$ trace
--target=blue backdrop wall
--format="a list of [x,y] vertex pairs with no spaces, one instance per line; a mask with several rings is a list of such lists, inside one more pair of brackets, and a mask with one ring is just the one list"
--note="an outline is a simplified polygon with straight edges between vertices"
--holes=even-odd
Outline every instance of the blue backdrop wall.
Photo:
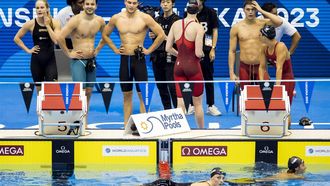
[[[315,1],[307,0],[272,0],[279,6],[280,15],[288,19],[290,23],[296,27],[302,36],[301,41],[293,57],[293,64],[294,72],[296,77],[330,77],[330,69],[329,60],[330,38],[329,34],[330,26],[330,11],[329,0],[319,0]],[[31,77],[29,66],[31,55],[27,54],[14,44],[13,38],[19,28],[27,21],[33,18],[35,14],[34,7],[35,1],[27,0],[6,1],[0,0],[0,77]],[[205,5],[215,8],[217,11],[220,25],[219,32],[219,37],[217,46],[215,66],[215,76],[222,77],[228,77],[228,62],[229,32],[232,25],[243,19],[242,0],[208,0]],[[114,54],[106,45],[98,57],[99,66],[97,76],[109,76],[114,77],[118,76],[119,66],[119,56]],[[107,21],[114,14],[122,10],[124,6],[124,0],[99,0],[97,14],[103,17]],[[66,5],[64,0],[49,0],[51,7],[51,14],[56,15],[58,11]],[[183,15],[186,0],[176,0],[175,8],[179,15]],[[145,0],[141,1],[144,5],[159,6],[159,1]],[[32,47],[31,37],[28,33],[24,39],[28,46]],[[119,45],[119,35],[116,33],[112,35],[112,39]],[[149,66],[148,70],[149,76],[153,76],[152,68],[149,61]],[[290,47],[290,39],[284,36],[284,40]],[[149,46],[150,40],[146,39],[145,45]],[[260,0],[259,5],[269,1]],[[101,36],[98,34],[97,42]]]

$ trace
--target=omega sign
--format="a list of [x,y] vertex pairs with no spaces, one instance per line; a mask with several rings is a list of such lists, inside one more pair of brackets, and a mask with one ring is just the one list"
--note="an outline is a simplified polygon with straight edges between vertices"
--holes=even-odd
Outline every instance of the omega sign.
[[181,156],[227,156],[227,146],[182,146],[181,149]]
[[259,152],[261,154],[274,154],[273,150],[270,149],[269,146],[264,146],[264,149],[260,149]]
[[24,156],[24,146],[0,146],[0,156]]
[[58,148],[56,151],[57,154],[66,154],[70,153],[70,150],[67,150],[65,146],[61,146],[59,150]]

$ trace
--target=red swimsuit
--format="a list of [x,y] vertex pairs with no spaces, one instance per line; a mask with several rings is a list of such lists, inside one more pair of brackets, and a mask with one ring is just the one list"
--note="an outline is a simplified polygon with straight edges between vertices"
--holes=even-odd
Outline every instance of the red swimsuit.
[[[282,70],[282,80],[293,80],[294,78],[293,72],[292,69],[291,59],[287,59],[289,60],[285,60]],[[295,82],[281,82],[281,85],[285,85],[285,88],[288,93],[288,95],[290,99],[290,104],[292,104],[293,93],[295,86]],[[278,43],[275,44],[273,55],[268,53],[268,48],[266,49],[265,54],[267,59],[270,63],[270,64],[276,68],[276,63],[277,57],[275,51],[276,51],[276,47]]]
[[[195,54],[195,42],[190,41],[186,39],[184,35],[185,31],[188,26],[192,21],[190,21],[185,27],[184,24],[184,20],[182,20],[182,27],[183,29],[181,37],[176,42],[176,44],[178,49],[178,53],[177,58],[174,69],[174,80],[177,81],[203,81],[203,77],[200,64],[200,58],[198,58]],[[203,91],[203,83],[194,83],[193,91],[192,95],[195,97],[202,95]],[[177,97],[182,97],[182,94],[180,88],[179,83],[176,83],[176,89]]]

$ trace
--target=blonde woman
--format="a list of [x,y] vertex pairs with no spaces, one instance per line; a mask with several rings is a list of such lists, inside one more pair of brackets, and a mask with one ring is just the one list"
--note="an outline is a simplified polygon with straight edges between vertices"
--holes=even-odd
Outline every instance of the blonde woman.
[[[14,42],[26,52],[31,54],[31,61],[30,66],[32,77],[34,82],[51,81],[56,81],[58,77],[56,64],[54,52],[54,43],[57,44],[56,38],[56,34],[60,29],[60,23],[51,17],[49,11],[49,3],[45,0],[37,0],[35,4],[36,12],[37,17],[25,23],[22,27],[17,33],[14,38]],[[22,36],[23,38],[27,32],[31,32],[34,46],[32,48],[28,48],[22,40]],[[37,84],[37,90],[40,91],[40,84]]]

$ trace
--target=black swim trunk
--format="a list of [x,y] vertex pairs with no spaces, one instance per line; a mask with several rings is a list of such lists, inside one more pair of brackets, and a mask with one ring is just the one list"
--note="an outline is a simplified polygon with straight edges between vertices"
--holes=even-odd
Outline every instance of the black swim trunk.
[[[145,57],[144,59],[139,61],[137,57],[134,55],[129,56],[125,55],[122,55],[121,58],[120,69],[120,73],[119,78],[120,76],[120,81],[129,81],[133,82],[133,78],[134,80],[135,81],[147,81],[148,79],[146,63]],[[132,91],[133,87],[133,83],[121,83],[121,90],[124,92]],[[137,83],[136,86],[136,91],[141,92],[139,87]]]

